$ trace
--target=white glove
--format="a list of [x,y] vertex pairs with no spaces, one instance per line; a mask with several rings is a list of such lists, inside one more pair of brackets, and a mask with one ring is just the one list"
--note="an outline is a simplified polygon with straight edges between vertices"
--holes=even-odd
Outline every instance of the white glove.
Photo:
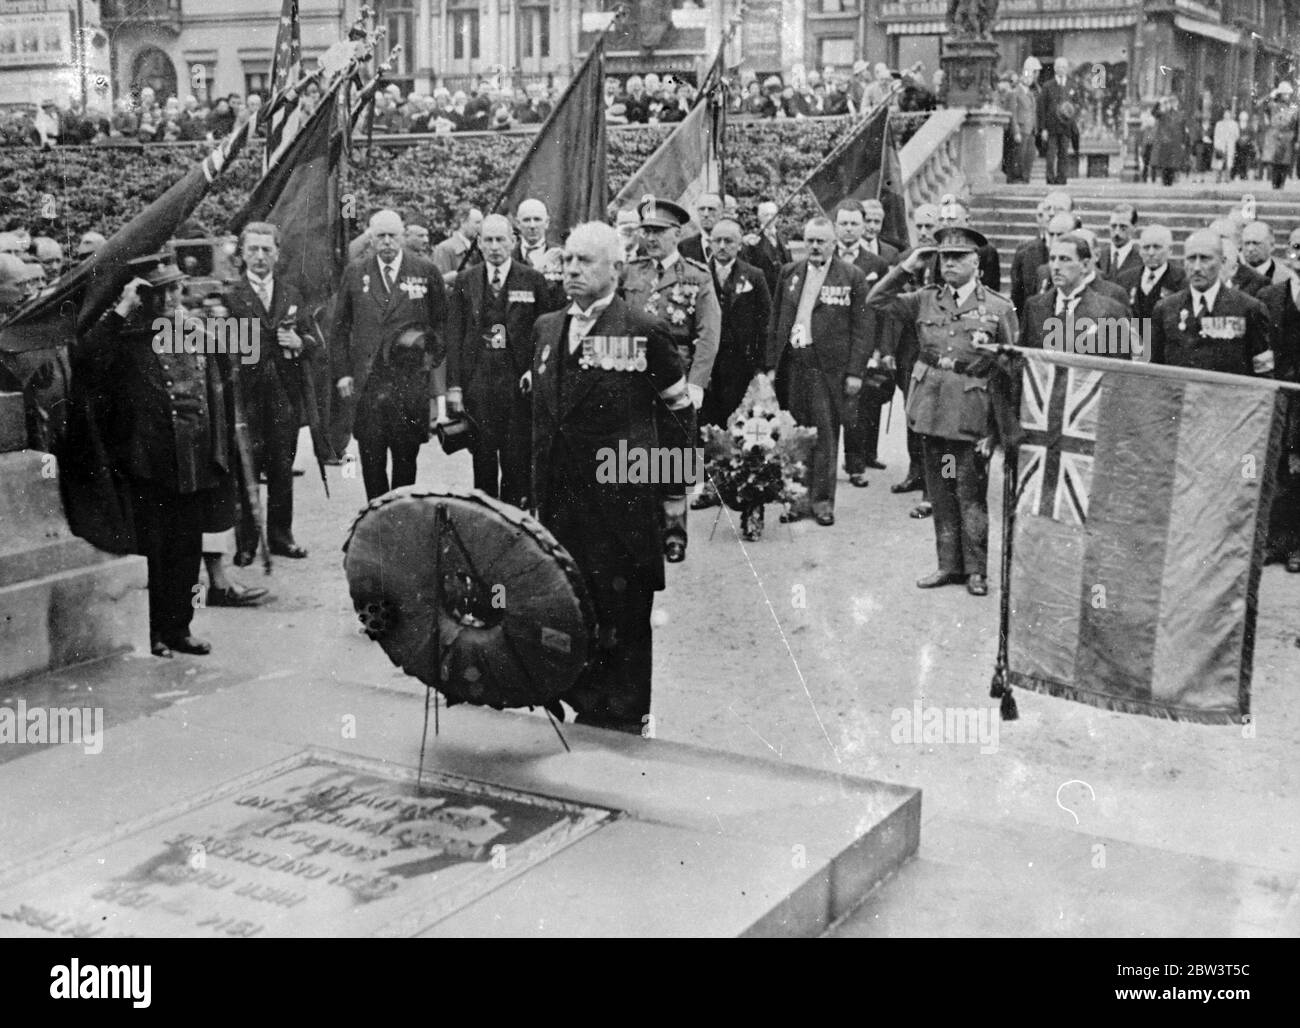
[[704,389],[700,386],[688,383],[686,388],[692,404],[698,411],[702,406],[704,395]]

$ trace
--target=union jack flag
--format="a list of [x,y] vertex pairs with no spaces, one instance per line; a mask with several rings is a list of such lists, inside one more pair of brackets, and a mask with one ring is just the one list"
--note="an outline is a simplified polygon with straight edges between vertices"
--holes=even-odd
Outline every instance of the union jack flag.
[[1031,514],[1081,526],[1087,519],[1103,372],[1044,361],[1026,361],[1020,418],[1025,437],[1020,447],[1016,514]]
[[288,92],[297,82],[301,73],[301,45],[298,0],[283,0],[271,72],[271,98],[262,112],[267,131],[267,142],[264,154],[264,171],[285,142],[284,133],[289,117],[298,104],[297,92],[289,98]]

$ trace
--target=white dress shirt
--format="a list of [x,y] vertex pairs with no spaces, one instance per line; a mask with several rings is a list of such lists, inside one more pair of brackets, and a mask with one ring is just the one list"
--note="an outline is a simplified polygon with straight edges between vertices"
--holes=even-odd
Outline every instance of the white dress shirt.
[[1197,317],[1211,314],[1222,283],[1216,279],[1212,286],[1203,292],[1199,292],[1195,287],[1190,287],[1193,313]]
[[569,354],[577,351],[581,345],[581,340],[589,333],[601,315],[613,301],[615,293],[611,293],[594,301],[585,312],[574,299],[566,311],[570,318],[568,344]]

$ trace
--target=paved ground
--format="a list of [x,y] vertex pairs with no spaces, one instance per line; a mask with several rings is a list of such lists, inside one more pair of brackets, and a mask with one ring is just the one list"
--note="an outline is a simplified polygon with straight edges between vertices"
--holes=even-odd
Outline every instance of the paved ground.
[[[1267,935],[1300,933],[1300,811],[1295,754],[1300,738],[1300,717],[1291,696],[1300,677],[1300,579],[1272,566],[1263,575],[1254,688],[1255,730],[1171,723],[1019,692],[1020,721],[999,724],[987,692],[996,649],[998,596],[976,599],[957,588],[922,593],[912,581],[933,567],[932,528],[905,515],[915,498],[888,494],[904,463],[901,421],[897,410],[881,456],[890,466],[861,491],[841,480],[836,527],[778,525],[773,507],[765,539],[742,545],[725,510],[711,540],[712,512],[694,513],[689,561],[669,570],[669,586],[656,605],[654,728],[664,738],[918,786],[924,790],[921,855],[840,928],[842,935],[981,934]],[[347,597],[339,547],[363,497],[360,480],[331,469],[333,499],[326,502],[313,470],[298,482],[298,540],[312,552],[308,561],[276,561],[273,603],[261,609],[200,611],[195,630],[216,644],[209,658],[129,658],[7,690],[3,701],[93,693],[111,727],[252,678],[269,696],[279,679],[297,671],[409,693],[412,735],[419,735],[422,686],[390,665],[379,648],[361,636]],[[986,708],[995,740],[926,745],[890,738],[896,712],[927,706]],[[469,457],[448,458],[431,445],[419,462],[422,484],[469,485]],[[23,789],[26,761],[15,746],[0,756],[0,788]],[[263,581],[260,572],[244,569],[244,581]]]

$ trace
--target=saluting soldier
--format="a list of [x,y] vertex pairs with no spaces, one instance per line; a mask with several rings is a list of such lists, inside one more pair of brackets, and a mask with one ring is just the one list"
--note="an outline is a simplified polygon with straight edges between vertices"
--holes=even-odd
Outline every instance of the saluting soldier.
[[511,256],[515,236],[507,217],[491,214],[483,220],[478,241],[485,261],[460,272],[451,288],[447,326],[448,410],[456,414],[466,410],[479,429],[473,446],[474,487],[521,508],[526,505],[529,472],[530,406],[519,382],[531,365],[531,334],[537,316],[554,308],[544,275]]
[[927,488],[932,503],[939,569],[916,582],[921,589],[964,582],[972,595],[987,595],[988,512],[987,507],[988,465],[997,432],[987,385],[994,359],[976,345],[1015,345],[1018,325],[1010,299],[984,286],[976,277],[979,249],[987,244],[984,236],[968,227],[953,226],[936,233],[942,284],[928,285],[915,292],[899,295],[930,258],[933,249],[919,246],[874,288],[867,306],[915,324],[920,349],[907,402],[908,425],[922,437]]
[[665,587],[659,487],[631,474],[605,471],[612,453],[653,453],[659,448],[686,450],[694,446],[695,422],[679,356],[662,324],[615,295],[623,245],[613,227],[589,222],[572,230],[565,247],[565,290],[572,302],[565,310],[540,315],[534,327],[532,371],[527,379],[533,396],[532,501],[539,519],[576,560],[597,612],[598,639],[596,656],[576,686],[562,698],[577,710],[579,723],[639,733],[650,710],[652,656],[651,617],[654,592]]
[[[203,531],[228,530],[233,523],[234,409],[229,360],[223,356],[188,351],[184,338],[176,338],[178,326],[189,337],[191,320],[177,317],[185,276],[165,253],[130,261],[135,276],[125,287],[117,303],[85,337],[74,357],[74,373],[83,375],[109,393],[108,409],[113,422],[106,434],[114,466],[127,482],[137,552],[147,558],[151,653],[170,658],[174,651],[200,655],[210,653],[211,645],[190,634],[201,561]],[[223,524],[212,524],[212,513],[223,508],[227,515]]]
[[1152,316],[1151,363],[1181,366],[1236,374],[1272,377],[1274,361],[1271,347],[1269,313],[1263,303],[1223,283],[1220,278],[1224,255],[1222,239],[1212,231],[1197,231],[1184,241],[1184,265],[1187,275],[1187,286],[1157,302]]
[[[631,307],[661,320],[677,348],[687,374],[687,388],[694,408],[701,408],[719,347],[721,328],[721,312],[708,266],[678,253],[681,227],[690,220],[687,211],[677,204],[648,194],[637,208],[646,256],[624,267],[621,294]],[[665,553],[670,563],[684,560],[687,540],[684,493],[678,505],[677,497],[666,491]]]

